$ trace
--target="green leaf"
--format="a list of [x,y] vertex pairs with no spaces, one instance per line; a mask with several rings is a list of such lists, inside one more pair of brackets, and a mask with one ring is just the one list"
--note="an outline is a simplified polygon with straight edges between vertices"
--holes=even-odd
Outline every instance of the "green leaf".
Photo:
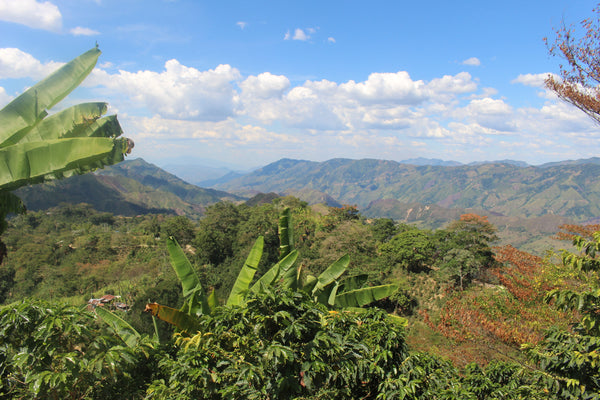
[[[91,136],[88,127],[98,120],[101,116],[105,114],[108,108],[107,103],[101,102],[84,103],[73,106],[47,117],[30,130],[27,135],[23,137],[20,143],[74,137],[87,137]],[[103,137],[118,137],[122,132],[120,128],[116,131],[108,130]]]
[[95,311],[98,316],[110,326],[125,343],[128,347],[132,348],[136,346],[139,342],[141,335],[128,323],[116,315],[102,307],[96,307]]
[[256,293],[260,291],[261,287],[271,286],[277,281],[288,273],[293,266],[298,256],[298,250],[293,250],[265,273],[250,289],[251,292]]
[[218,299],[215,290],[213,289],[209,295],[207,299],[207,302],[211,312],[211,314],[218,305]]
[[350,261],[350,257],[346,254],[339,259],[328,267],[325,271],[319,275],[317,283],[313,289],[311,294],[316,295],[316,293],[335,281],[335,280],[345,272],[348,266]]
[[93,168],[122,161],[127,147],[123,140],[115,140],[111,138],[95,137],[93,138],[76,138],[48,140],[43,142],[29,142],[0,149],[0,189],[7,189],[12,190],[29,183],[35,183],[54,178],[59,178],[76,173],[86,172]]
[[280,260],[286,256],[292,251],[294,247],[293,234],[293,228],[291,218],[291,211],[289,207],[286,207],[282,212],[279,218],[278,231],[280,243]]
[[171,235],[167,240],[167,247],[170,257],[170,261],[172,266],[182,285],[183,295],[191,314],[210,314],[210,309],[207,298],[197,275],[185,254],[175,239]]
[[262,256],[264,244],[264,236],[259,236],[252,248],[236,280],[226,303],[228,305],[241,305],[244,297],[248,291],[252,280],[258,268],[258,265]]
[[97,48],[94,48],[74,59],[29,89],[12,101],[0,111],[0,148],[17,143],[25,136],[30,129],[47,115],[47,109],[51,108],[78,86],[89,74],[93,69],[101,53]]
[[389,296],[395,292],[398,288],[397,285],[381,285],[377,286],[369,287],[347,291],[337,295],[335,299],[335,305],[342,307],[361,307],[365,305]]

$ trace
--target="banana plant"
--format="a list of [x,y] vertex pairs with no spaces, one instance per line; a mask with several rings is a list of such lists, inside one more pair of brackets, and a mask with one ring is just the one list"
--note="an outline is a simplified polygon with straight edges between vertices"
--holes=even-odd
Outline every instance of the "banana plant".
[[[101,102],[78,104],[49,116],[47,111],[63,99],[83,81],[93,69],[101,53],[97,46],[69,62],[47,77],[24,92],[0,110],[0,220],[0,234],[5,230],[5,217],[10,213],[22,213],[26,210],[19,198],[9,192],[22,186],[84,173],[122,161],[125,155],[130,153],[134,143],[128,138],[120,138],[122,131],[116,116],[101,117],[107,112],[108,104]],[[3,255],[3,246],[0,241],[0,263]]]
[[[294,274],[288,273],[283,281],[283,286],[294,290],[299,289],[311,294],[314,300],[322,304],[332,307],[349,307],[358,308],[391,295],[399,288],[393,284],[374,286],[364,286],[366,279],[365,275],[347,278],[340,281],[339,279],[347,270],[350,260],[349,255],[344,255],[332,264],[317,277],[310,275],[303,276],[301,265]],[[282,213],[279,220],[280,255],[284,255],[293,250],[293,231],[291,223],[291,211],[287,207]]]
[[31,87],[0,110],[0,190],[13,190],[24,185],[86,172],[122,161],[125,154],[130,152],[133,144],[128,138],[117,138],[122,134],[122,130],[115,116],[102,117],[106,112],[108,107],[106,103],[85,103],[70,107],[47,118],[48,111],[78,86],[93,69],[101,53],[98,48],[93,48],[63,66],[43,80]]
[[[263,275],[251,286],[263,252],[264,240],[262,236],[257,239],[240,271],[226,302],[227,306],[239,306],[244,304],[247,293],[257,293],[266,288],[278,285],[291,290],[302,290],[311,294],[315,301],[331,307],[349,307],[358,308],[377,300],[387,297],[397,290],[397,285],[384,285],[372,287],[364,287],[366,276],[349,277],[343,280],[338,280],[347,270],[350,260],[347,254],[332,264],[317,277],[311,275],[303,276],[302,267],[294,268],[299,252],[293,248],[291,214],[289,209],[285,209],[279,220],[280,260]],[[169,237],[166,242],[172,265],[182,285],[184,304],[180,310],[155,303],[146,304],[146,311],[158,318],[165,321],[190,334],[196,333],[198,326],[197,316],[210,314],[218,304],[214,290],[207,296],[194,269],[181,248],[173,237]]]
[[[198,325],[196,318],[201,315],[210,315],[214,309],[219,303],[214,290],[208,295],[203,288],[195,271],[182,249],[173,237],[168,237],[167,242],[167,247],[172,265],[182,285],[184,304],[180,310],[155,303],[146,304],[146,310],[154,316],[171,324],[188,333],[195,333]],[[262,256],[264,244],[264,238],[259,236],[252,248],[245,262],[240,271],[226,303],[228,305],[239,305],[243,304],[245,296],[250,289],[250,285],[258,268],[259,263]]]

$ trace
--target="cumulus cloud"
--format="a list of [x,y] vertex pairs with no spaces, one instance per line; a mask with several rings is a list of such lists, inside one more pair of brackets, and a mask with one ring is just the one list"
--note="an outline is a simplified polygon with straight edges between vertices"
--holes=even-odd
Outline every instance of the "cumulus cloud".
[[62,24],[62,16],[57,6],[48,1],[43,2],[39,2],[35,0],[0,0],[0,20],[22,24],[32,28],[57,32],[61,30]]
[[[244,77],[231,65],[220,65],[212,69],[200,70],[183,65],[177,60],[168,60],[161,71],[152,70],[108,72],[109,65],[101,65],[84,85],[102,91],[102,97],[126,113],[119,116],[128,135],[145,143],[159,143],[164,139],[188,140],[218,149],[252,146],[253,151],[273,152],[273,159],[277,159],[277,148],[291,155],[295,150],[300,158],[303,151],[317,151],[325,158],[333,156],[331,148],[339,150],[338,156],[344,156],[344,151],[360,152],[361,157],[397,156],[400,152],[409,156],[425,143],[438,158],[450,151],[473,158],[477,148],[479,158],[527,158],[537,145],[541,152],[550,146],[556,149],[569,143],[586,143],[586,152],[600,137],[597,127],[584,114],[555,98],[547,98],[541,107],[515,108],[493,88],[479,88],[479,80],[466,72],[438,77],[427,81],[414,79],[405,71],[372,73],[363,81],[308,80],[300,84],[293,84],[288,77],[267,72]],[[20,49],[0,48],[0,79],[31,77],[44,77],[60,63],[42,63]],[[546,74],[519,75],[513,82],[538,87]],[[11,96],[0,86],[0,102],[7,102]],[[542,137],[553,142],[544,144]]]
[[336,43],[336,42],[335,38],[331,37],[328,37],[327,39],[327,43],[328,42],[333,44],[334,43]]
[[511,81],[511,83],[519,83],[528,86],[541,88],[545,88],[545,81],[551,74],[557,78],[559,77],[553,74],[547,73],[541,73],[539,74],[521,74],[516,78]]
[[481,64],[480,60],[479,59],[475,57],[472,57],[462,61],[461,65],[475,66],[480,66]]
[[75,36],[90,36],[99,35],[100,33],[98,31],[83,27],[77,27],[70,29],[70,33]]
[[446,75],[441,78],[436,78],[428,83],[427,87],[436,93],[455,93],[453,94],[473,92],[477,89],[477,83],[474,82],[470,74],[466,72],[462,72],[454,76]]
[[239,28],[243,30],[247,26],[247,22],[242,21],[238,21],[236,24]]
[[259,98],[263,99],[272,98],[280,98],[285,90],[287,90],[290,86],[290,82],[287,77],[280,75],[274,75],[268,72],[267,72],[254,76],[250,76],[239,85],[242,90],[242,95],[248,98]]
[[352,80],[340,85],[340,89],[348,94],[348,96],[370,103],[417,104],[423,101],[427,97],[426,84],[422,81],[413,81],[405,70],[394,73],[371,73],[366,81],[357,83]]
[[240,75],[238,70],[228,65],[219,65],[214,69],[202,71],[183,65],[173,58],[165,63],[165,68],[163,72],[146,71],[130,72],[121,70],[118,74],[110,75],[103,71],[95,71],[93,83],[101,84],[118,93],[125,94],[137,103],[146,107],[153,113],[168,118],[188,119],[218,121],[233,115],[237,100],[237,93],[234,89],[233,82],[239,79]]
[[0,48],[0,79],[11,78],[26,78],[41,79],[58,68],[63,63],[51,62],[43,64],[31,55],[15,48]]

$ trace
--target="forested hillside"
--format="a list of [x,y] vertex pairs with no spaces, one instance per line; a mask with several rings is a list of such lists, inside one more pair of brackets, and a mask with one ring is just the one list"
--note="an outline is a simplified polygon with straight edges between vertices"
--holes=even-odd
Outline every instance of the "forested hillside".
[[[4,238],[10,253],[1,268],[2,282],[1,298],[6,303],[34,298],[71,303],[74,307],[84,307],[90,299],[114,293],[131,311],[115,311],[137,332],[150,338],[155,330],[150,316],[142,312],[148,301],[180,308],[189,294],[182,292],[177,273],[171,266],[165,240],[172,235],[180,243],[202,286],[224,300],[234,287],[238,273],[258,236],[265,238],[255,281],[280,259],[280,216],[285,207],[291,207],[291,224],[300,272],[319,276],[345,254],[350,256],[346,275],[369,286],[393,283],[399,289],[390,297],[372,305],[407,320],[407,327],[395,326],[378,311],[353,316],[344,312],[329,323],[336,333],[318,333],[311,319],[322,313],[303,296],[290,298],[288,293],[263,294],[248,303],[248,310],[224,308],[213,316],[198,320],[206,332],[226,332],[244,343],[263,343],[234,321],[244,317],[249,324],[265,324],[255,307],[274,307],[271,315],[292,318],[274,330],[295,326],[288,339],[267,337],[279,347],[234,349],[228,342],[198,344],[204,351],[197,354],[189,353],[188,343],[198,343],[199,337],[181,336],[174,348],[180,350],[174,359],[147,342],[141,342],[127,350],[132,358],[114,359],[131,378],[116,373],[117,381],[134,397],[146,391],[151,398],[163,398],[180,389],[193,398],[219,392],[224,397],[245,398],[278,368],[280,378],[290,382],[278,388],[302,396],[348,396],[352,393],[363,393],[369,399],[377,393],[393,398],[404,391],[419,399],[453,388],[465,396],[477,389],[471,379],[488,379],[503,370],[507,381],[495,381],[483,398],[517,384],[523,391],[504,398],[544,398],[547,388],[562,388],[561,382],[535,375],[538,367],[521,349],[523,343],[543,346],[544,332],[549,325],[565,331],[578,318],[542,301],[546,290],[586,286],[587,273],[522,253],[510,246],[495,249],[496,229],[484,216],[465,214],[443,228],[433,231],[384,219],[365,219],[354,207],[334,208],[319,205],[311,207],[295,198],[258,197],[253,206],[218,203],[208,207],[203,218],[197,222],[175,215],[155,215],[124,217],[97,211],[86,205],[64,206],[12,218]],[[326,350],[343,331],[347,340],[381,341],[383,354],[390,354],[379,372],[360,372],[360,361],[339,361],[345,374],[358,367],[365,386],[351,386],[344,376],[318,366],[335,355]],[[200,384],[186,365],[215,351],[227,358],[206,377],[211,384]],[[266,351],[263,361],[252,361],[252,370],[235,370],[247,387],[236,395],[231,392],[236,386],[231,375],[235,357],[251,358]],[[403,367],[400,375],[389,375],[393,364],[435,369],[436,381],[410,389],[420,378]],[[323,347],[303,362],[295,349],[301,343]],[[51,312],[69,316],[72,325],[85,326],[86,313],[79,318],[69,308]],[[172,327],[159,320],[158,335],[165,344],[171,342]],[[61,393],[60,385],[47,384],[38,388],[40,394]],[[52,306],[28,302],[31,311],[38,306],[40,322],[46,320],[42,310]],[[21,373],[16,358],[7,371],[11,377]],[[366,332],[353,331],[355,317],[365,324]],[[11,384],[5,387],[17,393],[32,389]],[[0,316],[5,321],[16,321],[8,308]],[[324,334],[332,336],[321,344],[311,341]],[[112,335],[107,327],[89,335]],[[107,380],[102,389],[114,393],[115,387]],[[382,355],[371,353],[360,356],[373,361]],[[343,341],[334,346],[357,346],[362,344]],[[288,315],[291,303],[301,314]],[[485,370],[473,367],[472,361],[484,366],[491,362]],[[139,363],[154,367],[140,370]],[[212,318],[219,318],[220,324],[215,326]],[[45,339],[49,347],[54,339]]]
[[42,185],[23,187],[15,192],[24,202],[29,210],[41,210],[57,206],[62,203],[76,204],[85,203],[92,205],[96,210],[111,212],[119,215],[132,216],[151,213],[171,213],[197,219],[203,214],[205,207],[223,200],[239,201],[243,198],[228,193],[211,189],[205,189],[192,185],[141,159],[136,159],[103,169],[98,173],[72,177],[64,180],[49,182]]
[[284,193],[308,189],[319,191],[344,204],[353,204],[366,211],[374,201],[394,200],[405,204],[416,203],[450,208],[484,210],[489,214],[526,218],[548,215],[560,215],[581,223],[594,218],[600,213],[600,166],[595,162],[536,167],[521,167],[510,164],[485,164],[469,166],[413,166],[392,161],[335,159],[323,162],[283,159],[249,174],[216,186],[220,189],[241,194],[259,191]]

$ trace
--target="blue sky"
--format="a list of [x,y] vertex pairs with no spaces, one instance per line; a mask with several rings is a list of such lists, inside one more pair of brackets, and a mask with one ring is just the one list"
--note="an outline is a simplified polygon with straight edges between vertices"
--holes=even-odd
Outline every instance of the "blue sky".
[[510,159],[535,163],[600,156],[600,129],[580,111],[559,101],[543,87],[543,78],[557,71],[561,59],[550,57],[542,40],[564,21],[576,24],[592,15],[593,1],[399,1],[251,1],[133,0],[0,0],[0,106],[59,66],[98,44],[103,52],[96,69],[78,90],[56,107],[89,100],[107,100],[123,125],[125,135],[136,141],[134,155],[159,165],[197,162],[248,168],[264,165],[284,157],[320,161],[337,157],[400,160],[421,157],[465,162]]

